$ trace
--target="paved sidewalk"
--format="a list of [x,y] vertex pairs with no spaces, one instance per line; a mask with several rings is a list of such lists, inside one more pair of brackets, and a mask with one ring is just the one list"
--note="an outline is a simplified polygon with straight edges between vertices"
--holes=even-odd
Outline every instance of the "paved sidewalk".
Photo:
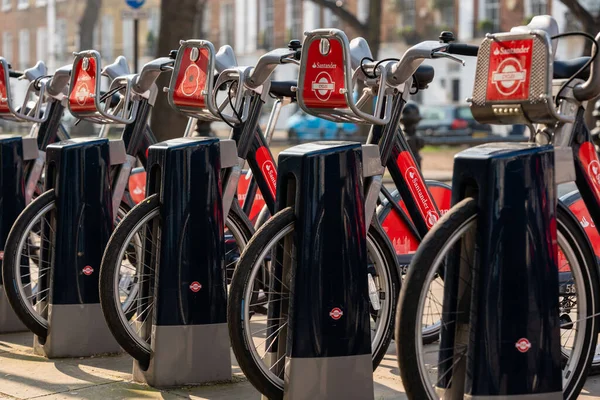
[[[131,381],[132,358],[124,355],[71,359],[50,360],[34,355],[31,348],[32,338],[31,333],[0,335],[0,399],[97,399],[101,400],[118,399],[212,399],[259,400],[261,396],[247,381],[235,363],[233,367],[234,377],[231,383],[180,388],[160,391]],[[407,399],[398,374],[393,344],[375,374],[375,399]],[[582,399],[600,399],[600,377],[593,377],[588,379]]]

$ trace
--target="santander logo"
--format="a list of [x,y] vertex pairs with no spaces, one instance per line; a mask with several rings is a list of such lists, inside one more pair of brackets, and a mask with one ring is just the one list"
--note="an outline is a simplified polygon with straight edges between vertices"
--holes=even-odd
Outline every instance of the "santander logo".
[[437,214],[432,208],[428,197],[425,192],[425,189],[421,186],[422,182],[416,169],[416,168],[411,166],[405,170],[405,178],[409,185],[412,189],[411,191],[417,196],[420,202],[421,206],[421,210],[424,211],[426,223],[429,228],[434,225],[438,218]]
[[270,187],[272,189],[272,193],[276,187],[277,177],[275,166],[271,160],[265,160],[261,167],[261,171],[262,171],[264,176],[266,177]]
[[530,49],[530,47],[523,45],[519,46],[521,47],[511,48],[496,48],[493,53],[495,55],[503,55],[518,54],[522,54],[529,53]]
[[315,69],[335,69],[337,68],[337,64],[333,63],[327,63],[325,64],[317,62],[314,62],[312,66]]

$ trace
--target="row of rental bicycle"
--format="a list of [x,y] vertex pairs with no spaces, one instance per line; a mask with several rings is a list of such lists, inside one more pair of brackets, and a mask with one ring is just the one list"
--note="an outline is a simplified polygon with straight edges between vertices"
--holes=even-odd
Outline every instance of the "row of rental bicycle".
[[[33,124],[30,136],[0,135],[0,241],[3,246],[0,303],[0,333],[28,329],[34,333],[34,351],[49,357],[82,357],[124,350],[134,358],[133,378],[160,388],[231,379],[231,348],[246,378],[267,398],[373,398],[372,375],[394,339],[402,378],[409,399],[428,399],[507,395],[562,392],[557,398],[577,398],[589,372],[600,367],[597,349],[599,297],[600,217],[600,163],[583,118],[588,101],[600,95],[600,61],[596,60],[600,38],[583,33],[559,34],[556,20],[538,15],[529,25],[486,36],[480,46],[456,43],[450,33],[415,45],[395,59],[374,60],[364,38],[348,39],[340,29],[319,29],[305,33],[305,38],[263,55],[254,66],[238,66],[231,46],[216,48],[206,40],[181,40],[179,50],[145,64],[139,73],[131,73],[123,56],[105,67],[94,49],[75,53],[73,63],[48,74],[42,62],[20,73],[0,57],[0,118]],[[399,120],[408,98],[433,82],[437,58],[465,64],[461,57],[478,57],[471,107],[475,119],[484,123],[529,125],[530,143],[482,145],[457,155],[452,186],[425,180],[402,133]],[[335,121],[372,125],[366,144],[347,142],[306,143],[283,151],[276,162],[268,145],[281,108],[292,102],[311,115]],[[180,138],[157,142],[147,123],[157,97],[167,95],[170,106],[190,119]],[[79,120],[124,126],[119,140],[99,136],[71,139],[61,123],[66,109]],[[576,35],[593,42],[592,55],[565,61],[553,59],[561,36]],[[196,121],[223,121],[232,128],[228,139],[194,136]],[[298,80],[274,81],[272,74],[282,64],[297,65]],[[29,81],[23,104],[15,104],[10,77]],[[535,315],[540,324],[525,323],[525,333],[511,340],[521,315]],[[557,199],[556,184],[574,181],[579,189]],[[264,132],[258,123],[269,99],[276,99]],[[525,253],[523,266],[505,261],[499,269],[486,267]],[[523,214],[514,214],[514,199],[526,198]],[[381,183],[386,168],[396,189],[391,191]],[[530,289],[523,296],[510,288],[525,281]],[[156,86],[161,74],[171,75],[168,88]],[[529,378],[515,383],[507,369]],[[550,291],[549,307],[540,299]],[[485,176],[489,164],[497,168]]]

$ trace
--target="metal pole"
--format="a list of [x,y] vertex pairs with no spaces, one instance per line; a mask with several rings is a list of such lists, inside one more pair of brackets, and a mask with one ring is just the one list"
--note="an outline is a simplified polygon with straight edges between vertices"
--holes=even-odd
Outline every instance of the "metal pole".
[[135,17],[134,20],[134,73],[140,72],[138,70],[138,53],[139,49],[138,47],[139,27],[139,21],[137,17]]

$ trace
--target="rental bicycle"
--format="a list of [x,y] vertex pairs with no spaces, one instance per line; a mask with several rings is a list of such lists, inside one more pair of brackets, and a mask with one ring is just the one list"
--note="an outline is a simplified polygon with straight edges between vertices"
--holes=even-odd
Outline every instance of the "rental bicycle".
[[[459,325],[463,327],[472,324],[469,297],[456,303],[455,312],[442,314],[442,307],[446,307],[445,282],[455,278],[449,276],[445,266],[450,256],[461,260],[460,277],[465,293],[469,293],[476,265],[472,261],[478,248],[476,228],[480,222],[476,187],[461,188],[465,197],[452,208],[424,238],[410,265],[399,300],[396,326],[397,350],[402,379],[408,396],[415,399],[462,398],[464,365],[469,349],[468,341],[458,340],[449,348],[443,348],[439,343],[423,346],[422,333],[432,319],[449,330]],[[547,46],[552,50],[554,39],[569,35],[579,35],[594,43],[593,55],[563,62],[553,60],[553,50],[548,57],[548,78],[544,77],[544,68],[539,68],[536,73],[542,73],[530,85],[548,85],[532,102],[529,90],[507,82],[506,99],[510,104],[507,110],[524,110],[514,115],[528,117],[532,104],[539,105],[538,114],[531,114],[538,119],[545,118],[545,122],[532,127],[532,146],[548,144],[563,148],[572,154],[576,184],[595,225],[600,224],[600,164],[583,119],[586,102],[599,94],[600,63],[597,59],[600,37],[581,33],[559,34],[556,22],[549,16],[535,17],[527,27],[513,29],[512,34],[521,32],[547,42]],[[558,251],[560,333],[564,399],[576,398],[582,388],[595,352],[598,332],[597,312],[599,308],[597,264],[593,249],[577,219],[559,200],[556,219]],[[482,47],[466,45],[446,48],[447,53],[478,57],[478,64],[485,65],[490,58],[492,40],[486,39]],[[487,73],[477,73],[474,88],[473,104],[481,108],[481,88],[489,87]],[[495,51],[518,49],[518,40],[502,42],[502,34],[494,34],[491,38],[498,38]],[[485,120],[494,124],[511,121],[511,115],[506,116],[488,114]],[[525,45],[521,53],[531,54],[530,45]],[[423,51],[416,62],[430,57]],[[416,46],[422,50],[429,47],[426,42]],[[531,36],[520,41],[530,43]],[[539,101],[540,95],[544,95],[544,102]],[[475,118],[484,119],[480,112]]]
[[[367,43],[361,37],[349,42],[343,32],[333,29],[323,29],[308,33],[304,43],[296,93],[298,103],[306,112],[335,121],[366,123],[374,125],[366,143],[379,145],[380,155],[402,197],[405,206],[399,210],[417,234],[424,235],[435,223],[439,216],[439,210],[416,164],[406,140],[398,129],[399,117],[411,90],[424,90],[434,77],[433,67],[412,67],[404,65],[395,73],[386,73],[392,66],[393,60],[372,61]],[[276,302],[290,298],[290,282],[272,274],[283,261],[293,262],[294,250],[284,250],[284,242],[293,235],[296,221],[295,210],[291,207],[279,211],[258,230],[240,257],[231,283],[228,319],[233,350],[240,366],[253,385],[268,398],[283,398],[285,349],[273,350],[275,346],[285,345],[286,313],[271,315],[268,311]],[[369,267],[367,275],[371,310],[371,339],[374,369],[380,363],[392,338],[392,327],[395,311],[394,302],[400,289],[401,275],[395,250],[374,216],[381,189],[382,176],[377,176],[365,183],[366,217],[370,220],[367,238]],[[355,102],[353,90],[357,81],[367,86]],[[375,100],[375,112],[371,114],[361,111],[361,107]],[[268,353],[284,354],[279,359],[269,359]],[[436,57],[448,57],[444,52],[436,52]],[[441,50],[445,43],[436,43]]]
[[[39,79],[41,98],[46,92],[48,104],[45,110],[52,124],[58,124],[65,102],[77,117],[95,122],[126,124],[122,136],[122,147],[116,146],[118,157],[126,161],[111,168],[114,219],[122,218],[130,208],[130,203],[126,202],[127,182],[131,168],[136,160],[144,165],[146,161],[145,147],[156,141],[146,123],[153,103],[150,87],[144,95],[132,100],[131,95],[126,89],[133,76],[129,76],[127,64],[124,58],[120,57],[112,64],[105,67],[101,73],[113,79],[108,92],[100,94],[100,55],[93,50],[76,54],[73,66],[60,68],[54,76]],[[54,236],[53,229],[56,217],[56,193],[53,188],[42,193],[28,205],[15,222],[7,239],[2,269],[3,282],[13,282],[5,285],[7,296],[12,308],[20,319],[33,333],[42,338],[47,336],[48,299],[50,295],[49,282],[52,269]],[[127,311],[131,298],[136,296],[136,285],[131,283],[122,287],[124,294],[123,306]],[[127,275],[136,275],[124,270],[119,272],[120,278],[128,282]],[[115,105],[112,96],[119,95]],[[63,91],[68,87],[68,93]]]

